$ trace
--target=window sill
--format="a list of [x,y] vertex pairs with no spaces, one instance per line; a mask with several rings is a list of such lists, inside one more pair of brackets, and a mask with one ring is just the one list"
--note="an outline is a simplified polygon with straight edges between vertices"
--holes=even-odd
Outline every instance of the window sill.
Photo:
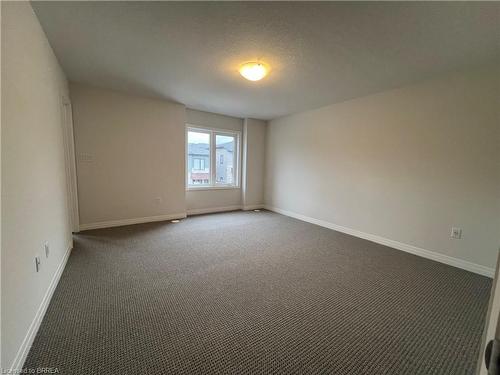
[[240,186],[202,186],[198,187],[188,187],[187,186],[186,191],[190,192],[195,191],[216,190],[231,190],[240,189]]

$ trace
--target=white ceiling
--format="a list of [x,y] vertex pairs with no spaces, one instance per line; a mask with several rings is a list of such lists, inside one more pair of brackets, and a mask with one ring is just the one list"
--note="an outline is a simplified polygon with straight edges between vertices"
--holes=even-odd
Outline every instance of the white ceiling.
[[[366,95],[432,77],[436,74],[500,59],[500,3],[454,2],[381,3],[241,2],[32,2],[33,7],[63,68],[71,80],[139,94],[164,98],[182,103],[191,108],[241,117],[268,119]],[[241,62],[259,59],[271,65],[271,73],[262,81],[254,83],[241,79],[237,70]]]

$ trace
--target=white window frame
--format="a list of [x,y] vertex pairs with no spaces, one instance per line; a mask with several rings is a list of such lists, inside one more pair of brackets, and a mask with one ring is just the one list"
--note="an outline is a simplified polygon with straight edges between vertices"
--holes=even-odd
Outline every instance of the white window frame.
[[[186,124],[185,139],[185,175],[186,173],[185,181],[186,191],[212,190],[231,189],[240,189],[241,154],[240,150],[241,140],[241,132],[237,131],[215,128],[197,126],[199,125]],[[209,185],[190,185],[188,175],[189,158],[188,155],[188,132],[191,131],[205,133],[209,133],[210,147],[209,154],[210,172]],[[233,160],[234,169],[233,173],[235,182],[234,184],[225,184],[217,183],[216,178],[216,167],[217,163],[216,152],[216,135],[231,136],[235,138],[234,156],[235,160]]]

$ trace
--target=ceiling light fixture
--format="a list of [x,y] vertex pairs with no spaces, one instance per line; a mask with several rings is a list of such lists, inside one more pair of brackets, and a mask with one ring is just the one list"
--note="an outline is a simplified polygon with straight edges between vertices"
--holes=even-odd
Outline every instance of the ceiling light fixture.
[[265,77],[269,71],[268,67],[264,64],[260,62],[249,62],[242,65],[239,70],[240,74],[246,79],[252,81],[258,81]]

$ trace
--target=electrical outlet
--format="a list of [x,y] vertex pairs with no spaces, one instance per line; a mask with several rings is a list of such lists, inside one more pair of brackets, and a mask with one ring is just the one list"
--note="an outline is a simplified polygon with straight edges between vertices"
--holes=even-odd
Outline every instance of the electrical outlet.
[[461,239],[462,235],[462,228],[452,227],[451,232],[451,238],[456,239]]
[[35,268],[36,272],[39,272],[41,265],[40,258],[39,256],[35,256]]
[[45,241],[44,244],[44,249],[46,257],[47,259],[49,256],[50,250],[49,246],[49,242],[47,241]]

